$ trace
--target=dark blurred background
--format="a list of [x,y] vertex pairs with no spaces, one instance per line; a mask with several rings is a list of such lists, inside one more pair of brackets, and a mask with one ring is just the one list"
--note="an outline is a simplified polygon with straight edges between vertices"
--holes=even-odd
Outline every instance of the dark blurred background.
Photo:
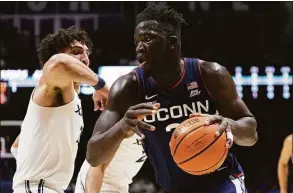
[[[187,57],[198,57],[205,60],[215,61],[227,67],[234,78],[238,92],[255,116],[258,123],[259,142],[254,146],[250,148],[235,146],[230,150],[235,153],[246,174],[246,184],[250,192],[254,193],[271,192],[278,189],[277,172],[277,163],[284,137],[292,132],[293,127],[291,122],[293,105],[292,100],[292,68],[293,60],[292,54],[293,16],[293,2],[50,2],[0,2],[0,57],[1,79],[1,106],[0,117],[1,121],[0,136],[1,141],[0,186],[0,193],[11,193],[11,182],[15,169],[15,161],[10,154],[10,147],[20,130],[20,124],[24,117],[32,89],[35,84],[40,66],[36,56],[36,49],[41,39],[49,33],[53,33],[58,29],[75,25],[83,28],[88,32],[94,43],[93,53],[91,57],[92,69],[98,73],[102,66],[127,66],[136,64],[133,37],[136,14],[141,11],[150,3],[160,3],[167,4],[183,14],[189,26],[185,26],[182,33],[183,55]],[[94,123],[101,112],[93,112],[93,102],[89,93],[83,92],[80,96],[82,100],[85,126],[77,156],[75,173],[67,192],[72,192],[78,171],[85,157],[86,147],[87,142],[91,135]],[[148,181],[155,184],[153,171],[147,160],[131,187],[131,192],[141,192],[138,187],[143,187]],[[254,78],[259,79],[257,83]]]

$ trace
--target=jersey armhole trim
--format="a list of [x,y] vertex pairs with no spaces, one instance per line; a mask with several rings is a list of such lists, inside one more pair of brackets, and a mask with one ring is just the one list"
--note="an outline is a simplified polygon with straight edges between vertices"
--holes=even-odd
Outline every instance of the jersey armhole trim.
[[141,96],[141,85],[139,77],[137,72],[135,68],[134,70],[133,70],[137,78],[137,81],[139,93],[139,99]]
[[200,65],[200,61],[198,58],[198,63],[197,67],[198,65],[198,70],[200,75],[201,81],[202,79],[202,84],[203,84],[210,97],[214,100],[215,100],[215,96],[214,98],[213,96],[207,87],[207,86],[204,81],[201,70]]
[[184,62],[183,66],[184,64],[183,68],[184,67],[183,71],[181,75],[181,77],[177,83],[167,90],[171,90],[175,88],[181,83],[184,78],[186,73],[186,67],[187,69],[186,65],[186,61],[184,57],[183,62]]

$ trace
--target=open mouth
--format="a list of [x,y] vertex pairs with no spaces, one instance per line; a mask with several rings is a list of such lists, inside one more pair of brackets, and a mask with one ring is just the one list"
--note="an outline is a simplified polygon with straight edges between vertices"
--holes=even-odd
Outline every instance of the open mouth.
[[144,63],[146,60],[145,56],[141,54],[138,54],[137,57],[138,62],[140,63]]

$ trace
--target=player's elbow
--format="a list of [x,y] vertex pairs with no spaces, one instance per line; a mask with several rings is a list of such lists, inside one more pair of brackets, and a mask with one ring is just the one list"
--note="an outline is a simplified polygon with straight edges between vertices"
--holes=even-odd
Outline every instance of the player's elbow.
[[66,58],[69,57],[65,55],[67,54],[55,54],[46,62],[43,69],[43,73],[46,79],[53,80],[54,80],[59,73],[66,72]]
[[97,161],[95,161],[97,160],[93,158],[89,153],[88,151],[86,154],[86,159],[88,163],[89,163],[91,167],[97,167],[99,165]]
[[67,77],[67,75],[69,71],[69,65],[67,59],[70,56],[66,54],[54,54],[45,64],[43,70],[43,75],[45,82],[49,85],[55,86],[61,88],[70,84],[70,82]]
[[93,147],[94,144],[93,143],[91,139],[90,139],[87,145],[87,149],[86,158],[87,162],[93,167],[96,167],[98,164],[99,166],[97,156],[95,156],[95,153],[93,151],[94,148]]
[[99,149],[96,148],[96,142],[91,139],[90,139],[87,145],[87,150],[86,157],[87,161],[92,167],[96,167],[103,163],[101,157],[102,159],[102,155],[98,152],[100,152]]
[[280,159],[278,163],[278,172],[280,173],[281,172],[282,173],[287,171],[288,169],[288,162],[286,162],[281,159]]
[[256,131],[248,138],[247,138],[246,142],[246,146],[252,146],[256,144],[258,140],[258,136]]
[[256,118],[251,117],[248,122],[248,126],[249,125],[247,129],[246,142],[246,146],[253,146],[258,140],[257,127],[257,123],[255,119]]
[[249,147],[255,145],[258,140],[258,137],[256,132],[255,134],[251,136],[247,136],[239,138],[235,137],[235,142],[237,145]]
[[246,119],[245,124],[245,125],[242,130],[237,137],[235,135],[235,141],[238,145],[243,146],[251,146],[255,145],[258,140],[258,136],[256,128],[257,128],[257,124],[256,120],[252,117],[249,117],[249,119]]
[[68,64],[68,59],[69,55],[62,53],[58,53],[60,54],[56,54],[51,57],[45,65],[45,68],[47,65],[47,69],[49,72],[54,71],[54,72],[56,71],[65,70],[66,66],[67,62]]

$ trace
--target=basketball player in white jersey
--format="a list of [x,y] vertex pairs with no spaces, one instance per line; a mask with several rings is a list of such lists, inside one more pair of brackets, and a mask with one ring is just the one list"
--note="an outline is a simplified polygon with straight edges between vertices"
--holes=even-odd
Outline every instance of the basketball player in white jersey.
[[32,93],[30,99],[26,114],[21,127],[21,131],[19,137],[18,146],[16,141],[13,148],[18,148],[15,152],[17,167],[13,180],[13,185],[14,193],[56,193],[60,193],[67,189],[73,174],[74,168],[74,164],[77,152],[80,136],[84,126],[83,121],[81,103],[78,94],[80,84],[87,84],[93,86],[96,90],[93,95],[93,99],[95,104],[95,110],[99,109],[98,101],[106,102],[108,90],[104,80],[97,76],[89,67],[89,55],[92,44],[86,32],[74,27],[69,27],[71,28],[58,30],[55,34],[51,34],[45,37],[38,50],[38,56],[40,61],[43,66],[42,75],[36,87]]
[[84,161],[77,178],[75,190],[75,193],[128,193],[129,186],[132,182],[132,178],[136,175],[142,166],[146,158],[146,155],[142,147],[141,141],[139,136],[135,134],[130,137],[123,140],[114,156],[111,161],[100,165],[96,167],[91,167],[87,161]]

